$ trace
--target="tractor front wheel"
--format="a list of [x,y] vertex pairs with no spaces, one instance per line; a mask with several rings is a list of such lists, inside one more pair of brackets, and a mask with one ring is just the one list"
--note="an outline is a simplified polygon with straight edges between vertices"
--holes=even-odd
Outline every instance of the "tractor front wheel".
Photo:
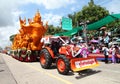
[[47,49],[42,49],[40,55],[40,63],[42,67],[42,68],[46,69],[50,68],[50,67],[52,63],[52,59],[50,54]]
[[57,69],[59,73],[65,75],[69,73],[70,68],[69,59],[67,59],[65,55],[60,55],[57,59],[56,63]]

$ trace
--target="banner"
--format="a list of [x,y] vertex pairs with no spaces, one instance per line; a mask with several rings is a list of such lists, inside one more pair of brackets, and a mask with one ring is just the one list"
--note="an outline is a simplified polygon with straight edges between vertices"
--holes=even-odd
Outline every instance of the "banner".
[[70,61],[71,67],[72,70],[75,71],[79,71],[92,68],[98,66],[99,64],[95,58],[89,57],[87,58],[77,58],[73,59]]
[[72,19],[68,18],[64,18],[63,16],[62,21],[62,29],[67,30],[72,30]]

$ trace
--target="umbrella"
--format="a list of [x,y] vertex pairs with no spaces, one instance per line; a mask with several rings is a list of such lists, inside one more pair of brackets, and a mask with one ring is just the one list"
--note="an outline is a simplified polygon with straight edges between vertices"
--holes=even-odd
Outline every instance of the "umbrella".
[[117,37],[113,37],[114,40],[117,40],[119,38]]
[[92,40],[89,42],[94,43],[98,43],[100,41],[96,40]]
[[101,27],[100,30],[108,28],[106,27]]
[[120,39],[115,40],[118,42],[120,42]]
[[109,46],[114,45],[119,45],[120,43],[120,42],[112,41],[114,42],[111,42],[110,41]]

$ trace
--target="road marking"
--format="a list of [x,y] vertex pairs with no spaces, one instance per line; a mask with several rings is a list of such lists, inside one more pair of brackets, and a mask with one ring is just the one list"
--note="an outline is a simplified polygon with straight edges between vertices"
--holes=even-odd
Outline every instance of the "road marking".
[[[66,84],[74,84],[69,81],[63,79],[57,76],[53,75],[50,73],[45,72],[45,74],[51,77],[61,81],[65,83]],[[40,71],[38,72],[43,72],[44,74],[44,71],[38,68],[34,67],[31,65],[27,63],[25,63],[26,65],[34,69],[35,70]]]

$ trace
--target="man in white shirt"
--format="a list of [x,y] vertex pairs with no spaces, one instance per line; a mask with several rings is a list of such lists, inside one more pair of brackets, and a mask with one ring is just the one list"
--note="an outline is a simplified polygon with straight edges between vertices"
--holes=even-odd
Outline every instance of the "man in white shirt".
[[109,63],[108,62],[109,50],[107,46],[106,44],[102,49],[103,53],[105,57],[105,63]]

